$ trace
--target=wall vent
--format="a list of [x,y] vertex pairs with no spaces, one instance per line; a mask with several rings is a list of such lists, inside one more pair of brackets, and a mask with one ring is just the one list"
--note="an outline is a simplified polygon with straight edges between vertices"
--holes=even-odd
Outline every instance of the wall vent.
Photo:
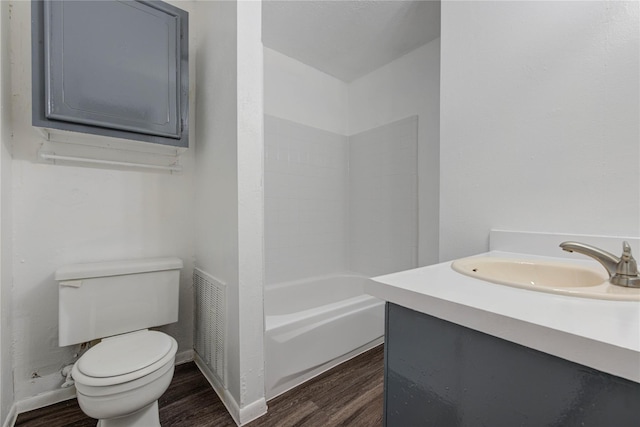
[[226,388],[226,362],[225,358],[226,338],[226,285],[200,269],[195,268],[193,277],[195,292],[195,351],[220,383]]

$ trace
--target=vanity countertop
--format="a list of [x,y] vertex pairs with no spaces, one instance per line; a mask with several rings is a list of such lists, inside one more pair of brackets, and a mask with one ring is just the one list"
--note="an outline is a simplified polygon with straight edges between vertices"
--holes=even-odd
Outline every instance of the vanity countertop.
[[[451,269],[451,262],[444,262],[439,264],[376,277],[367,283],[365,292],[389,302],[565,359],[640,383],[640,301],[613,301],[560,295],[523,289],[487,282],[460,274]],[[480,256],[558,261],[556,257],[492,250]],[[599,266],[596,261],[561,258],[562,262],[583,265]]]

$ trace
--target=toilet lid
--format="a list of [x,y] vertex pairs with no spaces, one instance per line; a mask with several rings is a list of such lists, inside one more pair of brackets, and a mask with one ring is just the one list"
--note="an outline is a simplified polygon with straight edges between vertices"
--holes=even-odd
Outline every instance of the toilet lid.
[[172,342],[170,337],[163,333],[155,331],[140,331],[107,339],[87,351],[77,362],[78,370],[85,375],[96,378],[114,377],[131,373],[149,366],[163,358],[171,350]]

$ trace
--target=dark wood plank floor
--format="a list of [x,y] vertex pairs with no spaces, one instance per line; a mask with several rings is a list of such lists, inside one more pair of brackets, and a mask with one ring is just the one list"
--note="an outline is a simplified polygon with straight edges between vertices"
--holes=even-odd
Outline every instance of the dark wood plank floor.
[[[291,426],[318,427],[348,426],[365,427],[382,425],[383,385],[383,346],[379,346],[268,402],[268,414],[249,424],[248,427],[287,427]],[[218,397],[193,362],[177,366],[172,383],[159,402],[161,423],[165,427],[233,427],[235,423]],[[75,399],[22,414],[20,414],[15,425],[29,427],[95,427],[96,421],[83,414]]]

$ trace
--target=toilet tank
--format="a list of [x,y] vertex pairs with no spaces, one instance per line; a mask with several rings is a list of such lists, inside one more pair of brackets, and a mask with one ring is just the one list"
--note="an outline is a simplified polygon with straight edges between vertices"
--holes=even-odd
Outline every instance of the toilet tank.
[[105,262],[68,265],[58,269],[54,276],[59,288],[59,346],[63,346],[85,342],[96,339],[175,322],[178,320],[179,285],[180,270],[183,266],[182,260],[174,257]]

